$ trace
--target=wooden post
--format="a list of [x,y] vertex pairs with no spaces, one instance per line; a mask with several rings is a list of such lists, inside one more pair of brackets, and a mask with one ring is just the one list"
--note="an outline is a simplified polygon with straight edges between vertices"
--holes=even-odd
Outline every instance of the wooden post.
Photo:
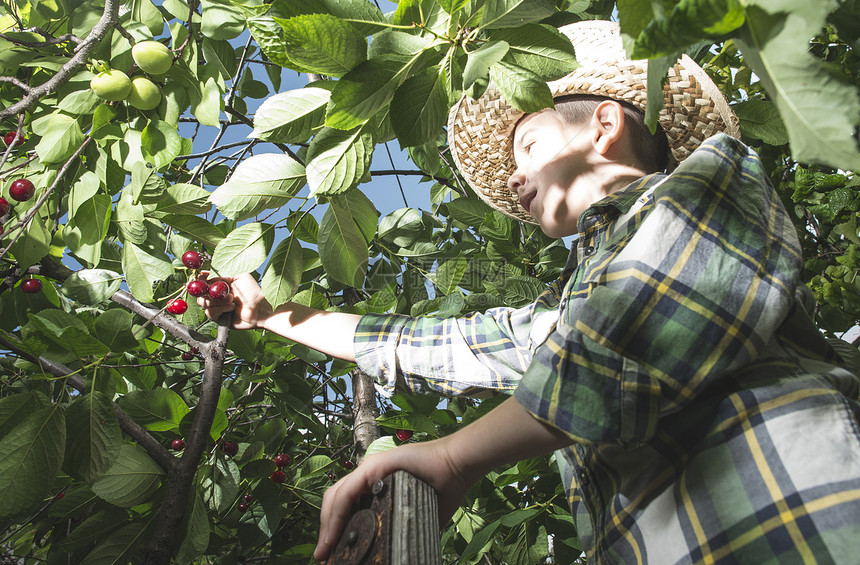
[[441,546],[436,493],[427,483],[405,471],[399,470],[394,473],[393,517],[392,524],[391,565],[441,565]]
[[373,496],[361,501],[348,522],[330,558],[329,565],[441,565],[441,544],[435,490],[420,479],[404,471],[397,471],[374,485]]

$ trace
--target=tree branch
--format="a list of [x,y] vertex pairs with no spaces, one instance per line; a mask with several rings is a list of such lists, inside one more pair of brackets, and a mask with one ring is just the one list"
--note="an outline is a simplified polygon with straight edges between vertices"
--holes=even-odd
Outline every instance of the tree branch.
[[353,395],[353,405],[352,409],[354,426],[354,441],[356,448],[356,460],[360,463],[371,443],[380,437],[380,431],[376,420],[379,415],[379,411],[376,402],[374,386],[370,377],[357,369],[351,371]]
[[179,462],[168,476],[168,483],[154,533],[145,551],[145,565],[161,565],[169,562],[177,541],[184,537],[184,532],[179,531],[179,525],[185,515],[194,476],[208,439],[210,429],[216,413],[223,377],[223,362],[233,313],[226,313],[219,318],[217,337],[204,352],[204,376],[198,404],[196,408],[190,432],[187,438],[188,443]]
[[119,290],[111,296],[111,300],[132,312],[139,315],[168,333],[203,352],[209,351],[215,342],[176,320],[175,318],[165,315],[163,311],[146,305],[140,302],[129,293],[125,291]]
[[118,10],[121,0],[105,0],[105,6],[104,11],[99,21],[93,28],[90,33],[78,46],[74,55],[56,74],[43,84],[37,87],[30,89],[20,101],[0,111],[0,121],[12,116],[28,110],[41,98],[53,92],[61,85],[68,81],[88,60],[92,52],[107,35],[109,31],[118,21]]

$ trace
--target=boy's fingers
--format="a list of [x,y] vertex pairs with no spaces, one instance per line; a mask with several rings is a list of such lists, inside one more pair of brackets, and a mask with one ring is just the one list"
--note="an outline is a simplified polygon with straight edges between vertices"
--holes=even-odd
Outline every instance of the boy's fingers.
[[324,495],[320,516],[321,527],[318,543],[314,552],[314,559],[323,560],[328,558],[335,547],[349,517],[354,501],[358,500],[361,495],[370,492],[373,480],[372,473],[361,473],[357,470],[336,482]]

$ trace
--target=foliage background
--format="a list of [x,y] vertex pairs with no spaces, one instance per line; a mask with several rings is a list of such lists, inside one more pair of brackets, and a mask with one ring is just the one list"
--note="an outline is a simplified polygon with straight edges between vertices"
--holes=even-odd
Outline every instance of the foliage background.
[[[95,563],[311,562],[321,493],[366,451],[392,447],[394,429],[414,430],[413,442],[444,435],[482,415],[500,400],[401,395],[381,400],[354,367],[267,333],[227,331],[227,321],[207,322],[192,300],[188,311],[175,319],[162,311],[194,275],[177,260],[186,249],[200,249],[208,267],[225,276],[256,271],[270,302],[295,301],[329,310],[447,316],[498,306],[526,305],[557,275],[567,255],[566,245],[494,212],[474,196],[451,168],[443,127],[448,109],[463,93],[477,97],[491,79],[516,106],[532,111],[549,104],[544,81],[566,74],[575,65],[574,52],[554,28],[579,19],[619,19],[629,53],[650,60],[652,91],[680,52],[688,52],[714,78],[738,114],[745,141],[757,149],[796,224],[806,255],[805,281],[818,299],[816,321],[852,367],[860,367],[858,344],[838,339],[860,319],[857,126],[860,121],[860,5],[854,0],[812,2],[748,0],[402,0],[390,14],[367,0],[196,1],[174,0],[4,0],[0,12],[0,115],[3,130],[24,135],[0,157],[3,197],[11,181],[25,176],[37,186],[35,199],[16,204],[2,222],[0,313],[0,499],[0,546],[8,562]],[[499,469],[477,485],[442,535],[446,563],[572,563],[581,551],[550,456]],[[173,48],[176,62],[165,75],[154,77],[164,98],[154,111],[101,101],[89,89],[93,59],[134,75],[131,43],[154,38]],[[388,174],[380,145],[393,140],[406,150],[414,167],[398,174],[418,176],[427,207],[397,209],[381,217],[365,190]],[[283,485],[269,480],[277,452],[292,456]],[[308,75],[306,88],[281,91],[289,72]],[[43,292],[25,295],[19,286],[26,277],[43,281]],[[232,140],[236,127],[253,128],[247,139]],[[227,440],[239,443],[235,457],[219,448]],[[188,443],[181,453],[167,449],[179,437]],[[252,100],[265,100],[251,116],[247,108]]]

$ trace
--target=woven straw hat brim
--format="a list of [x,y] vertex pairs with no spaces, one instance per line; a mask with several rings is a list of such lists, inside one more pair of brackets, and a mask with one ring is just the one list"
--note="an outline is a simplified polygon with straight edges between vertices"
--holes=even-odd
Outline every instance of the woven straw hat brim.
[[[450,111],[448,123],[449,144],[454,162],[468,183],[482,199],[501,212],[527,223],[536,223],[535,219],[523,209],[507,185],[508,178],[516,169],[513,157],[513,129],[524,113],[516,109],[490,84],[483,96],[475,101],[465,95]],[[577,60],[582,66],[564,78],[548,83],[553,97],[575,94],[602,96],[626,102],[645,112],[647,97],[647,60],[627,60],[623,49],[617,22],[587,20],[559,28],[574,44]],[[738,121],[719,89],[701,68],[685,54],[669,71],[664,90],[664,105],[657,120],[666,133],[674,163],[682,161],[707,138],[721,131],[740,138]]]

